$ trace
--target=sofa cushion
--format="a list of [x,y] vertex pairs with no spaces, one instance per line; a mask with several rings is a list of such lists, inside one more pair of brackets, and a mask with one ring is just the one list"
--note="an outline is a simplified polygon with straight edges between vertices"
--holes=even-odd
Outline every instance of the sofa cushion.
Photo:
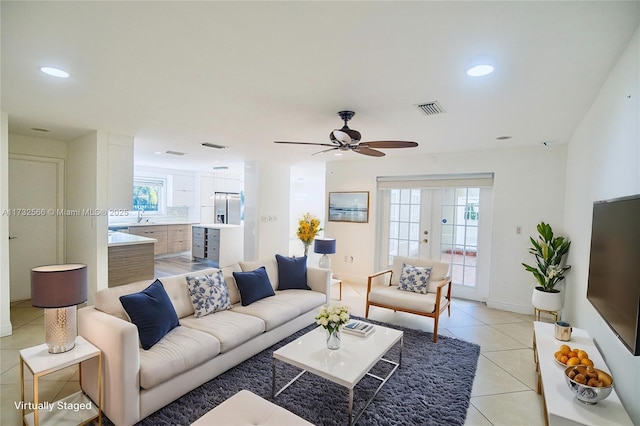
[[221,268],[223,273],[229,294],[230,299],[230,303],[233,305],[241,301],[240,295],[235,279],[233,276],[233,272],[242,272],[242,270],[237,263],[233,265],[228,267]]
[[[435,305],[436,297],[435,293],[430,293],[422,294],[405,291],[398,291],[398,286],[373,286],[371,291],[368,296],[369,301],[383,305],[401,307],[410,310],[423,313],[433,313],[435,310]],[[441,297],[440,305],[441,309],[447,305],[448,301],[445,297]]]
[[178,326],[178,318],[174,308],[161,282],[157,280],[141,292],[122,296],[121,295],[120,300],[132,323],[136,324],[141,344],[143,349],[148,350],[165,336],[169,331]]
[[401,290],[414,292],[422,294],[426,294],[428,289],[429,279],[432,268],[430,267],[419,267],[403,264],[402,272],[399,281],[398,289]]
[[273,329],[325,303],[326,298],[324,294],[318,292],[303,290],[289,290],[285,291],[278,291],[275,297],[269,297],[256,302],[248,306],[244,306],[234,305],[232,311],[248,315],[254,316],[263,320],[265,324],[265,332]]
[[269,259],[257,261],[247,261],[239,262],[239,266],[243,272],[252,271],[264,265],[268,276],[274,290],[278,289],[279,280],[277,263],[275,257]]
[[276,254],[275,257],[277,262],[278,272],[278,290],[287,290],[291,289],[310,290],[307,284],[307,258],[306,256],[294,258],[287,257]]
[[210,334],[220,341],[220,352],[223,353],[228,351],[258,335],[265,331],[265,325],[264,321],[256,317],[239,313],[232,310],[225,310],[200,318],[196,318],[191,316],[180,319],[180,324],[184,326]]
[[214,273],[209,275],[195,276],[187,276],[186,278],[188,291],[194,308],[196,319],[212,313],[232,308],[226,282],[222,271],[219,270]]
[[247,272],[232,272],[240,292],[241,300],[241,304],[245,306],[249,305],[261,299],[275,295],[264,266],[262,266],[255,270]]
[[145,389],[149,389],[199,365],[209,360],[220,353],[220,342],[212,335],[178,325],[159,342],[149,350],[140,352],[140,386]]

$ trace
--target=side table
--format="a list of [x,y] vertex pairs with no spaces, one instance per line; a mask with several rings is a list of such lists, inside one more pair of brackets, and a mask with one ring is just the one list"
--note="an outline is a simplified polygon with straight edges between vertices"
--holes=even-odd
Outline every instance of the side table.
[[[82,337],[78,335],[74,349],[66,352],[57,354],[49,354],[47,345],[43,344],[20,350],[20,369],[23,424],[37,426],[42,423],[61,424],[86,424],[97,419],[99,426],[102,422],[102,413],[100,407],[102,403],[102,360],[101,351]],[[97,405],[92,401],[81,391],[60,400],[52,402],[43,402],[39,400],[39,391],[38,382],[41,377],[77,364],[79,369],[80,384],[82,381],[82,362],[95,357],[98,359],[98,400]],[[25,402],[25,384],[24,369],[25,365],[33,375],[33,404]],[[25,415],[25,409],[33,409],[32,413]]]
[[339,296],[338,300],[342,301],[342,280],[337,278],[331,277],[330,282],[330,286],[332,287],[335,285],[339,285]]

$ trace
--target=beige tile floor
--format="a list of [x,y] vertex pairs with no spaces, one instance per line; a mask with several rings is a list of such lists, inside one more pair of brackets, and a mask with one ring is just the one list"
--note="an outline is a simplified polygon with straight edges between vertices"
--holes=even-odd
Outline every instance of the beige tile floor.
[[[452,304],[451,317],[441,317],[439,334],[457,337],[481,345],[481,352],[473,387],[466,425],[523,425],[530,426],[543,425],[542,400],[536,392],[536,378],[532,347],[533,315],[522,315],[488,308],[480,303],[455,299]],[[20,411],[15,408],[14,403],[20,400],[19,349],[44,343],[43,313],[41,309],[32,308],[29,301],[11,303],[11,318],[14,329],[13,335],[0,338],[1,425],[20,425]],[[79,390],[77,368],[71,367],[60,372],[47,376],[41,384],[41,400],[53,401]],[[369,318],[432,332],[433,319],[372,307]],[[341,302],[350,306],[352,314],[364,317],[366,288],[364,284],[344,283]],[[27,374],[26,394],[31,401],[32,378]],[[333,303],[338,303],[338,286],[332,289]]]

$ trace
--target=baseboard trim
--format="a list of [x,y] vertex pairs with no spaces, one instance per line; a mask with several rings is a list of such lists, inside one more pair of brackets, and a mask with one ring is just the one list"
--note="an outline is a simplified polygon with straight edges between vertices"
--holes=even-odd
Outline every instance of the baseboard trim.
[[2,324],[0,327],[0,337],[3,337],[12,335],[12,325],[10,322],[7,324]]
[[367,278],[362,276],[349,274],[345,273],[335,273],[333,276],[338,279],[345,281],[356,283],[365,284],[367,283]]
[[533,315],[533,305],[520,305],[509,303],[502,302],[489,299],[486,302],[487,307],[507,311],[523,314]]

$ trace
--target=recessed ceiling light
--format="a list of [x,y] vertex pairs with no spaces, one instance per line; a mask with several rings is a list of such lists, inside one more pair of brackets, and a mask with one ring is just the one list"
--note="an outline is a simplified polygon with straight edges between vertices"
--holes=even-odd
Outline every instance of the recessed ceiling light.
[[490,65],[484,64],[480,65],[478,65],[471,68],[467,70],[467,75],[472,76],[484,76],[489,74],[494,71],[494,67]]
[[161,153],[163,152],[157,151],[155,152],[154,153],[154,154],[159,155],[163,154]]
[[71,75],[69,73],[63,70],[57,68],[51,67],[41,67],[40,70],[44,73],[48,75],[60,78],[67,78]]
[[343,154],[339,152],[333,154],[336,156],[342,156]]

